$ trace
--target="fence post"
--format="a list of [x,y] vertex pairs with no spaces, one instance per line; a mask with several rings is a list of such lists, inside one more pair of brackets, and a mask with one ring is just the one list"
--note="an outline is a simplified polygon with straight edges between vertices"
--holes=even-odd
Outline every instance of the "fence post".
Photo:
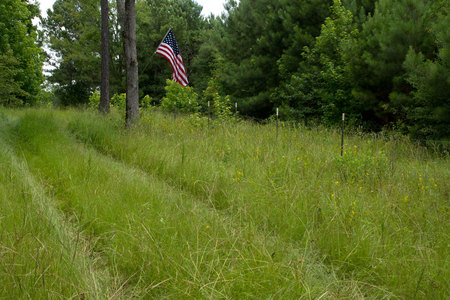
[[391,175],[395,174],[394,173],[394,166],[396,158],[397,139],[397,136],[395,135],[394,134],[393,139],[394,143],[393,148],[391,151]]
[[279,130],[279,108],[276,108],[276,137],[278,140]]
[[177,108],[177,102],[175,101],[174,109],[173,114],[173,118],[174,124],[176,120]]
[[208,101],[208,129],[210,126],[210,120],[211,116],[210,109],[210,101]]
[[345,113],[343,113],[342,116],[342,127],[341,144],[341,156],[343,156],[344,152],[344,136],[345,120]]

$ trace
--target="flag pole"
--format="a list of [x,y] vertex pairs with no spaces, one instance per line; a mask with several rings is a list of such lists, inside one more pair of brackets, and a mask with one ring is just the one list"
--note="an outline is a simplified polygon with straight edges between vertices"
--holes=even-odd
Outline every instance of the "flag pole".
[[[162,43],[167,35],[171,29],[171,27],[167,32],[164,37],[161,41],[157,48],[153,53],[151,57],[151,58],[155,55],[157,50],[158,50],[159,47]],[[150,62],[144,67],[142,72],[145,71],[150,63]]]
[[158,49],[168,34],[171,30],[171,28],[169,28],[169,29],[161,41],[154,53],[155,54]]

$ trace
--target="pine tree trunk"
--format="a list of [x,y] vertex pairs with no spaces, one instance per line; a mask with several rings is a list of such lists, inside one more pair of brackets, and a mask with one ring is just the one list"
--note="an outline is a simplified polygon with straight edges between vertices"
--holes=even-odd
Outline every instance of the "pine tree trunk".
[[120,27],[121,27],[122,35],[123,37],[123,33],[125,26],[125,0],[116,0],[117,8],[118,12],[118,16]]
[[129,127],[139,122],[139,99],[138,76],[138,66],[136,46],[136,31],[135,8],[135,0],[125,0],[125,14],[123,36],[124,34],[124,46],[126,61],[126,79],[127,83],[126,104],[126,126]]
[[101,49],[102,66],[101,77],[101,91],[100,96],[99,111],[102,113],[108,113],[110,108],[110,86],[109,79],[110,75],[109,60],[109,29],[108,6],[108,0],[101,0]]

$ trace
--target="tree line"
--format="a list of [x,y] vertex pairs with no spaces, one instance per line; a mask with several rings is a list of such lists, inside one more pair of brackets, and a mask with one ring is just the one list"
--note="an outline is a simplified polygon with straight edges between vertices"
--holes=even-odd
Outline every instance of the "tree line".
[[[222,96],[229,95],[232,101],[238,103],[241,114],[263,119],[273,115],[275,108],[280,107],[280,118],[308,123],[334,124],[340,121],[340,113],[345,112],[352,124],[371,130],[395,129],[417,138],[444,139],[450,137],[450,19],[449,15],[450,3],[446,0],[243,0],[228,0],[225,5],[225,13],[220,16],[201,16],[202,7],[193,0],[137,0],[135,5],[137,58],[139,63],[139,98],[149,95],[155,105],[165,96],[165,80],[172,77],[169,63],[153,53],[170,27],[176,36],[191,85],[200,97],[213,87]],[[47,79],[51,84],[53,98],[61,105],[77,105],[87,103],[90,95],[100,87],[101,67],[101,19],[100,0],[58,0],[43,19],[41,32],[30,21],[39,11],[26,0],[5,0],[0,8],[16,12],[0,15],[0,85],[9,87],[0,89],[1,101],[10,104],[32,104],[42,97],[42,61],[45,56],[41,47],[44,41],[51,50],[49,62],[54,65]],[[111,95],[126,92],[125,59],[120,20],[116,1],[109,1],[109,58]],[[23,27],[12,26],[19,20]],[[14,35],[21,36],[20,42]]]

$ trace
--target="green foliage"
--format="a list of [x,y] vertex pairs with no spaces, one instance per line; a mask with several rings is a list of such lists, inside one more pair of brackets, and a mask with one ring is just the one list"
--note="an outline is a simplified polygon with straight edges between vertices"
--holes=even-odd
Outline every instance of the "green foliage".
[[422,52],[427,56],[432,54],[434,50],[433,39],[428,30],[432,16],[430,8],[430,1],[418,0],[411,0],[391,1],[381,0],[376,3],[374,14],[363,25],[360,37],[352,46],[353,50],[348,52],[349,65],[354,83],[354,96],[361,105],[362,116],[367,123],[371,123],[372,128],[376,128],[398,120],[406,120],[405,101],[410,95],[411,87],[406,80],[405,70],[403,64],[410,47]]
[[117,109],[119,111],[123,113],[125,113],[126,109],[126,93],[123,93],[119,94],[115,94],[111,97],[110,102],[111,107],[113,107]]
[[428,31],[436,40],[435,45],[437,50],[434,55],[426,57],[422,52],[418,52],[411,46],[403,64],[406,71],[407,81],[413,88],[411,98],[402,103],[407,107],[407,113],[406,118],[409,126],[408,130],[414,137],[435,139],[450,138],[450,69],[450,35],[447,27],[450,21],[449,6],[440,6],[438,5],[434,8],[436,13],[433,22]]
[[209,117],[205,116],[199,112],[195,112],[190,114],[188,120],[188,124],[194,128],[207,128],[208,124],[212,123],[210,119],[208,122],[208,118]]
[[200,108],[199,102],[199,98],[197,94],[191,86],[183,87],[178,83],[172,80],[167,79],[165,88],[166,92],[166,96],[162,99],[161,103],[161,107],[164,111],[169,112],[192,113],[197,112]]
[[140,106],[142,109],[146,109],[151,107],[152,105],[152,101],[153,101],[152,97],[148,96],[150,95],[145,95],[140,101]]
[[[43,25],[49,47],[56,54],[57,60],[51,62],[55,68],[51,70],[50,82],[58,85],[54,93],[59,99],[60,105],[75,105],[88,103],[90,94],[98,87],[100,83],[101,61],[99,53],[101,48],[100,33],[100,2],[93,0],[56,0],[52,9],[47,11],[48,17],[43,21]],[[113,78],[112,83],[116,82]],[[114,77],[114,70],[112,74]]]
[[0,104],[11,106],[18,106],[23,104],[22,99],[28,95],[20,86],[20,83],[15,80],[14,78],[18,71],[16,68],[18,63],[16,59],[10,55],[1,55],[0,58]]
[[[345,55],[350,43],[356,39],[359,33],[354,22],[352,13],[345,8],[339,0],[335,0],[331,10],[331,16],[327,18],[322,26],[321,33],[316,39],[313,47],[305,47],[302,55],[305,60],[299,72],[292,75],[290,81],[281,86],[279,93],[280,103],[283,108],[281,112],[283,117],[298,119],[320,119],[329,124],[339,123],[341,113],[345,112],[350,120],[357,117],[358,110],[355,104],[352,94],[352,83],[345,62]],[[285,113],[288,109],[291,112]]]
[[95,90],[89,97],[89,107],[93,108],[94,109],[98,109],[100,101],[100,95],[99,91]]
[[171,28],[173,31],[178,43],[185,68],[189,76],[192,71],[192,62],[197,55],[202,42],[206,39],[204,32],[206,29],[207,23],[201,15],[201,6],[192,0],[143,0],[136,3],[137,50],[139,65],[139,79],[140,95],[151,95],[156,101],[160,101],[165,94],[164,88],[167,78],[172,78],[172,69],[167,60],[158,55],[153,55],[156,49],[166,33]]
[[39,12],[37,8],[34,4],[30,4],[28,0],[3,0],[0,6],[0,104],[13,105],[32,104],[36,101],[36,97],[39,93],[43,78],[42,72],[43,56],[40,48],[37,30],[32,23],[32,19],[36,17]]
[[230,96],[221,97],[220,95],[216,94],[215,93],[213,103],[214,109],[214,113],[217,118],[222,121],[230,120],[234,114],[232,110],[233,109],[233,105],[231,102]]
[[242,112],[261,118],[268,117],[272,111],[275,91],[281,80],[288,78],[298,67],[302,59],[299,55],[299,49],[311,44],[314,36],[318,34],[321,25],[328,12],[329,0],[300,1],[278,1],[260,0],[256,1],[242,0],[237,3],[229,1],[228,15],[225,21],[225,27],[219,48],[224,61],[219,70],[218,74],[225,93],[236,99]]
[[357,22],[359,26],[357,27],[361,28],[361,26],[367,19],[368,15],[373,15],[373,14],[375,7],[375,3],[379,0],[343,0],[342,2],[346,9],[347,9],[352,12],[353,15],[357,21]]
[[51,108],[54,107],[55,101],[55,96],[53,92],[42,89],[38,95],[37,94],[36,106],[41,107]]
[[[118,111],[122,114],[125,114],[126,108],[126,93],[121,93],[123,94],[115,94],[111,97],[110,102],[110,106],[114,109]],[[88,106],[94,110],[97,110],[99,106],[100,98],[100,94],[96,89],[89,97],[89,101]],[[140,109],[145,110],[149,110],[152,106],[152,98],[147,95],[141,99],[140,102]]]
[[284,0],[280,0],[280,5],[278,14],[284,28],[286,37],[283,38],[284,47],[282,55],[280,59],[277,63],[283,80],[288,80],[291,74],[297,72],[304,59],[301,54],[305,46],[312,46],[315,38],[319,35],[324,21],[330,14],[330,7],[334,2],[330,0],[294,1]]
[[226,121],[231,119],[234,114],[233,109],[233,104],[231,103],[231,99],[228,95],[224,97],[219,94],[220,86],[219,82],[215,76],[208,81],[208,86],[204,92],[203,99],[203,104],[207,104],[212,105],[212,112],[215,117],[220,121]]
[[219,49],[224,29],[224,25],[221,19],[212,16],[207,19],[208,23],[203,33],[202,38],[203,42],[198,51],[193,59],[191,67],[192,72],[189,79],[191,84],[199,91],[204,91],[208,86],[210,78],[219,74],[219,70],[223,70],[222,64],[225,62]]
[[[327,124],[339,122],[341,113],[345,112],[352,124],[361,124],[370,129],[379,129],[385,125],[400,128],[415,137],[439,139],[449,137],[448,124],[448,85],[449,69],[446,54],[448,47],[448,37],[444,28],[448,22],[448,5],[441,1],[434,2],[419,0],[387,1],[379,0],[374,7],[373,1],[344,1],[345,7],[341,2],[336,0],[331,8],[331,17],[327,18],[322,26],[321,34],[316,38],[313,46],[304,48],[303,56],[304,60],[297,71],[281,84],[277,91],[277,103],[281,108],[282,117],[293,119],[319,119]],[[373,11],[373,16],[364,17],[362,12]],[[360,14],[355,17],[349,10]]]
[[54,89],[54,93],[56,97],[56,104],[59,106],[73,106],[87,104],[89,100],[89,96],[94,87],[90,87],[86,82],[71,82],[71,84],[56,85]]
[[[111,97],[110,102],[110,106],[123,114],[125,113],[126,109],[126,95],[127,94],[124,93],[120,94],[115,94]],[[89,107],[90,107],[95,110],[98,110],[100,99],[100,95],[99,91],[95,90],[89,97]]]
[[[93,0],[57,0],[43,23],[50,49],[56,53],[57,60],[52,62],[55,67],[49,80],[61,87],[55,91],[63,105],[76,105],[88,102],[89,95],[99,86],[101,65],[99,52],[101,47],[100,38],[100,2]],[[140,95],[151,95],[157,102],[163,97],[165,80],[171,77],[172,69],[165,59],[153,55],[160,42],[169,28],[173,29],[178,42],[186,70],[190,70],[192,61],[197,53],[203,38],[203,32],[206,22],[200,15],[201,7],[195,2],[191,0],[164,1],[146,0],[136,2],[136,22],[137,34],[136,38],[139,67],[139,77]],[[111,94],[119,94],[125,90],[125,65],[120,28],[115,1],[110,1],[110,47],[111,73],[110,78]]]
[[[140,103],[159,104],[167,92],[164,88],[166,79],[171,77],[172,69],[165,59],[153,54],[167,30],[172,27],[178,42],[191,85],[201,100],[193,109],[166,96],[163,105],[169,111],[178,110],[188,112],[205,111],[207,100],[213,104],[219,118],[227,119],[230,115],[229,102],[238,102],[241,114],[265,119],[273,114],[275,106],[280,108],[280,115],[283,119],[335,125],[343,111],[351,123],[375,131],[394,127],[418,139],[446,139],[449,135],[449,82],[448,1],[442,0],[307,0],[294,1],[288,0],[229,0],[226,4],[226,13],[219,17],[202,18],[200,6],[194,0],[143,0],[136,2],[137,42],[140,96],[149,95],[152,100]],[[90,94],[97,89],[100,81],[100,19],[99,2],[92,0],[57,0],[43,24],[48,42],[57,57],[50,81],[55,83],[54,94],[62,105],[74,105],[87,102]],[[37,93],[22,87],[30,85],[20,78],[22,62],[14,55],[14,50],[3,52],[0,61],[1,76],[0,102],[18,105]],[[123,50],[115,3],[111,0],[110,27],[111,53],[111,94],[122,94],[125,86]],[[185,99],[192,97],[174,89],[173,96]],[[31,28],[30,37],[34,34],[29,22],[24,28]],[[6,0],[8,4],[20,0]],[[215,81],[211,90],[211,77]],[[222,95],[231,95],[228,100]]]

